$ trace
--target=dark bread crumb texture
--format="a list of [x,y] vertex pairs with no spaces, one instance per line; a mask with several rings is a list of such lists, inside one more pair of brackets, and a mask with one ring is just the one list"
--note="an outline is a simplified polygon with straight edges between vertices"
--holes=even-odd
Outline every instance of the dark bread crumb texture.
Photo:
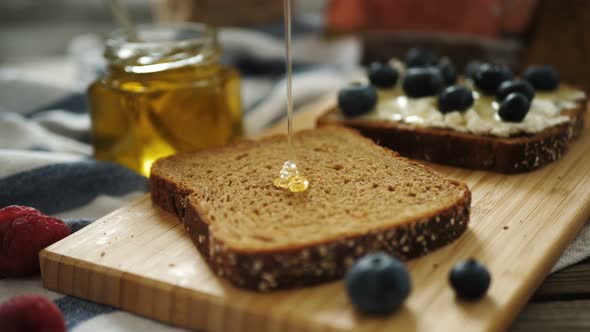
[[286,139],[278,136],[258,141],[249,141],[225,148],[178,155],[160,160],[153,166],[150,180],[152,201],[181,219],[199,251],[216,274],[229,280],[239,287],[262,291],[309,285],[341,278],[357,258],[372,251],[383,250],[404,260],[424,255],[458,238],[467,228],[470,213],[471,193],[465,184],[443,178],[429,169],[378,146],[350,130],[339,128],[303,131],[295,137],[295,144],[303,171],[310,180],[310,188],[304,194],[294,194],[271,185],[286,155]]
[[386,121],[380,122],[355,119],[346,119],[339,115],[339,110],[330,110],[316,121],[319,127],[331,125],[343,125],[357,130],[380,145],[392,149],[409,158],[425,160],[431,162],[466,168],[492,171],[502,173],[520,173],[535,170],[561,158],[566,152],[571,142],[580,136],[584,128],[585,114],[588,108],[587,100],[578,102],[578,107],[570,112],[571,120],[567,123],[553,127],[535,135],[506,138],[486,136],[458,132],[453,130],[420,128]]

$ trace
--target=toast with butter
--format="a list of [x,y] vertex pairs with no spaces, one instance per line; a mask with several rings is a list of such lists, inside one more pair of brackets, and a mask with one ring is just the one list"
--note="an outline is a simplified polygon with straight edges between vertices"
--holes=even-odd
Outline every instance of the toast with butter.
[[[322,115],[317,121],[318,126],[341,125],[355,129],[379,144],[392,149],[407,157],[448,165],[506,173],[515,173],[531,171],[559,159],[566,151],[571,142],[581,134],[588,105],[585,93],[569,85],[553,83],[547,89],[534,91],[532,85],[522,80],[516,80],[509,74],[491,83],[486,81],[473,83],[476,78],[467,78],[445,89],[441,79],[435,73],[421,82],[426,88],[407,84],[408,76],[387,88],[377,87],[375,92],[359,92],[357,97],[366,99],[365,104],[352,100],[348,102],[351,106],[340,105]],[[488,76],[494,78],[493,74],[502,75],[502,70],[491,69]],[[531,80],[542,88],[545,81],[537,82]],[[469,91],[467,95],[460,96],[462,91]],[[424,69],[423,76],[428,76],[428,70]],[[341,107],[353,107],[344,111]],[[355,112],[354,107],[362,109]],[[363,88],[374,89],[370,86]]]

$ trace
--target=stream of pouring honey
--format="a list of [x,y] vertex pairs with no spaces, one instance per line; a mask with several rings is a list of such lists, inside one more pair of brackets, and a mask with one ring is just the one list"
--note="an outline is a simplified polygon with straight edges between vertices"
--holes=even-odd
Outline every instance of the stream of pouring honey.
[[274,181],[274,185],[278,187],[290,190],[292,192],[303,192],[308,188],[309,182],[301,172],[297,169],[295,150],[293,144],[293,108],[292,85],[292,62],[291,39],[291,0],[284,0],[284,14],[285,36],[286,68],[287,90],[287,104],[288,126],[288,151],[289,159],[283,165],[278,177]]
[[295,159],[295,154],[292,141],[293,137],[293,109],[292,86],[292,63],[291,40],[291,0],[284,0],[284,14],[285,36],[286,71],[287,83],[287,103],[288,125],[288,140],[290,159],[294,161]]

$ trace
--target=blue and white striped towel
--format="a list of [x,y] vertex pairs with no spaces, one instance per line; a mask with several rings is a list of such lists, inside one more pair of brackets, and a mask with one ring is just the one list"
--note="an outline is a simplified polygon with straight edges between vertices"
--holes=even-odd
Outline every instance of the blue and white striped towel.
[[[89,142],[89,119],[83,93],[53,89],[30,80],[15,79],[15,77],[32,77],[9,70],[10,75],[3,75],[0,67],[0,207],[15,204],[33,206],[48,214],[65,219],[75,231],[148,191],[146,179],[118,165],[92,160]],[[227,48],[228,59],[239,67],[245,75],[243,90],[246,129],[249,134],[255,134],[285,114],[285,83],[281,76],[282,66],[282,42],[262,34],[236,30],[223,31],[221,38]],[[359,59],[359,45],[354,39],[327,44],[314,37],[303,36],[295,41],[295,56],[297,72],[294,79],[295,103],[299,105],[335,90],[357,72],[356,65]],[[54,300],[64,314],[69,330],[77,332],[96,331],[181,331],[175,328],[120,311],[114,308],[55,293],[42,288],[39,278],[23,279],[0,279],[0,303],[17,294],[42,293]],[[555,270],[577,262],[590,255],[590,228],[586,227],[556,265]],[[64,97],[57,102],[42,107],[42,103],[60,94]],[[68,85],[82,87],[87,81]],[[21,86],[17,93],[12,92],[15,86]],[[93,57],[84,54],[85,59]]]

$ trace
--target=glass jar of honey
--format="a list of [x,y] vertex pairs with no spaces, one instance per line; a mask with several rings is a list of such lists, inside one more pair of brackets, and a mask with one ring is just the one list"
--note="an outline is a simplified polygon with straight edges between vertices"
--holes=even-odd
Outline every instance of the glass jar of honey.
[[92,123],[94,154],[96,159],[117,162],[147,176],[152,163],[158,158],[179,152],[224,145],[242,134],[240,79],[237,71],[220,63],[221,51],[214,28],[199,24],[187,23],[178,25],[156,26],[138,26],[136,40],[130,40],[124,32],[114,32],[106,42],[105,55],[108,65],[105,75],[90,86],[88,90]]

